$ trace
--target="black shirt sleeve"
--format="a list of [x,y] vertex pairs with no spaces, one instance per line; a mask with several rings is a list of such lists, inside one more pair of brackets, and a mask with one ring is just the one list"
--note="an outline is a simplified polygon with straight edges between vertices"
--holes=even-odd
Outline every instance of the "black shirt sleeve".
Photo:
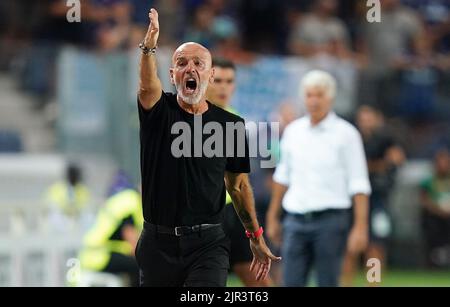
[[139,96],[137,96],[137,102],[139,115],[139,119],[141,123],[141,125],[145,123],[149,118],[161,115],[161,114],[166,107],[167,109],[167,102],[168,98],[168,94],[163,91],[161,96],[159,100],[157,101],[153,107],[147,110],[142,106],[139,100]]

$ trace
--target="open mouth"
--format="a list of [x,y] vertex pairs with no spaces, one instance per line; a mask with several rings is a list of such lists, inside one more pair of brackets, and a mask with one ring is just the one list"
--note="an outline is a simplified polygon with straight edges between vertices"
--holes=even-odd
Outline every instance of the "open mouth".
[[197,81],[195,79],[191,78],[189,79],[187,79],[185,83],[185,86],[187,93],[194,93],[197,88]]

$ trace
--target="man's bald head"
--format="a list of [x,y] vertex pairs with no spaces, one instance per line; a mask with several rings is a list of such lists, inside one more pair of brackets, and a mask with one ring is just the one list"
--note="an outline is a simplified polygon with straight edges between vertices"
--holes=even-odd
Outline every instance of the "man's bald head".
[[174,84],[177,90],[177,94],[181,99],[184,102],[188,104],[196,104],[202,101],[206,103],[205,96],[208,85],[214,81],[214,68],[212,68],[212,61],[211,54],[207,48],[197,43],[190,42],[183,44],[177,48],[172,57],[172,67],[170,70],[172,84]]
[[175,51],[172,57],[172,64],[173,66],[179,56],[182,56],[188,54],[190,55],[195,54],[200,57],[204,57],[204,58],[207,62],[210,68],[211,66],[212,68],[212,56],[210,52],[207,48],[200,44],[193,42],[186,42],[179,46]]

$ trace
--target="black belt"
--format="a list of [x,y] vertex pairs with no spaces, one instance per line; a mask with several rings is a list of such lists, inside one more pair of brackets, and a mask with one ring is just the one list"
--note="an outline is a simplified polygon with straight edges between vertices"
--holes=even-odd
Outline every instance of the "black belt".
[[310,220],[316,219],[322,217],[326,215],[332,214],[349,213],[351,209],[325,209],[327,210],[316,211],[312,211],[307,213],[301,214],[293,213],[289,213],[289,215],[299,219]]
[[161,234],[165,234],[172,235],[178,237],[195,233],[205,230],[221,226],[221,224],[202,224],[190,226],[183,226],[171,227],[152,224],[144,221],[144,228],[147,229],[154,231]]

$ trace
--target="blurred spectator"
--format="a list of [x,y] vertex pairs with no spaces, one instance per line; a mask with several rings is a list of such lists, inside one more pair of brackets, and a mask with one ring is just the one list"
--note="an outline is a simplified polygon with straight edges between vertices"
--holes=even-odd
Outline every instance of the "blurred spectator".
[[107,200],[104,206],[100,209],[95,222],[84,237],[84,247],[79,255],[82,269],[92,271],[106,272],[114,274],[124,274],[128,275],[129,285],[137,287],[139,284],[139,272],[134,253],[139,236],[143,226],[142,205],[140,193],[130,187],[131,183],[126,180],[126,175],[122,172],[118,172],[115,177],[109,191],[113,193]]
[[90,198],[90,192],[83,182],[82,171],[78,165],[70,164],[66,170],[66,177],[64,181],[57,182],[50,186],[46,193],[46,203],[48,207],[49,221],[52,228],[57,230],[64,231],[71,230],[71,227],[76,227],[78,222],[87,217],[86,216]]
[[128,47],[131,29],[131,4],[126,0],[86,0],[81,3],[81,22],[68,22],[66,16],[69,8],[64,0],[45,0],[37,8],[39,20],[32,32],[34,39],[31,43],[31,47],[24,48],[20,55],[23,57],[19,81],[23,89],[35,94],[42,104],[48,101],[55,94],[55,85],[57,81],[56,71],[56,63],[61,45],[69,44],[75,46],[93,48],[103,51],[111,51]]
[[123,170],[119,170],[114,177],[113,180],[110,185],[107,192],[107,198],[108,198],[118,193],[123,190],[129,189],[133,189],[133,185],[130,177]]
[[349,34],[345,25],[340,19],[335,16],[338,5],[337,0],[316,0],[311,13],[300,18],[291,30],[289,41],[289,49],[290,53],[307,57],[315,56],[321,54],[328,54],[335,57],[342,58],[346,58],[350,57],[350,42]]
[[404,3],[418,11],[426,25],[426,31],[427,37],[431,40],[434,50],[438,52],[446,52],[450,51],[450,2],[447,0],[403,0]]
[[[427,38],[428,48],[432,51],[431,59],[432,65],[442,74],[435,77],[443,85],[448,83],[449,81],[448,71],[450,71],[450,1],[444,0],[403,0],[404,3],[414,8],[420,15],[425,25],[425,37]],[[448,90],[444,90],[445,86],[442,86],[442,89],[438,89],[437,94],[445,96],[442,100],[446,100],[449,96]],[[442,111],[447,114],[446,106],[442,104],[437,106],[440,108],[437,112],[442,113]]]
[[381,14],[382,18],[382,22],[369,23],[365,20],[362,21],[363,24],[360,38],[363,44],[363,51],[367,54],[369,61],[368,70],[375,74],[383,74],[393,69],[400,67],[409,55],[418,53],[421,38],[424,33],[423,25],[418,16],[413,10],[402,5],[399,0],[386,0],[382,2],[382,10]]
[[192,41],[197,42],[209,48],[213,48],[220,42],[236,36],[238,35],[238,27],[233,16],[227,12],[227,7],[224,1],[220,0],[209,0],[211,1],[206,1],[195,9],[193,13],[193,19],[190,26],[185,33],[184,41]]
[[[401,165],[405,159],[405,155],[401,146],[397,144],[390,132],[385,128],[383,115],[375,109],[369,106],[362,106],[357,110],[356,120],[357,126],[362,136],[368,166],[370,183],[372,188],[372,192],[369,198],[369,243],[364,255],[364,259],[377,258],[385,269],[386,252],[385,247],[392,229],[388,206],[389,195],[395,184],[395,176],[397,167]],[[359,255],[347,252],[344,262],[342,281],[343,286],[351,286],[353,281],[355,271],[359,262]]]
[[[154,5],[146,7],[145,15],[141,10],[137,14],[144,15],[145,19],[140,21],[144,27],[144,32],[141,34],[139,39],[142,40],[147,30],[148,24],[148,14],[149,10],[152,6],[158,9],[160,22],[162,26],[160,28],[159,45],[171,47],[174,49],[182,39],[183,37],[187,22],[189,16],[186,11],[186,6],[180,5],[180,0],[155,0]],[[133,1],[141,2],[141,0],[135,0]]]
[[227,16],[223,16],[216,19],[214,29],[217,38],[216,43],[213,49],[214,54],[231,60],[237,64],[248,64],[255,60],[257,56],[256,54],[250,51],[244,49],[242,45],[242,38],[239,30],[237,25],[234,20]]
[[39,40],[40,44],[44,43],[54,43],[59,44],[66,43],[78,45],[85,45],[91,40],[87,37],[91,34],[84,31],[86,27],[86,23],[89,23],[86,17],[88,9],[88,5],[83,2],[82,6],[81,17],[82,22],[78,23],[78,22],[69,23],[67,20],[66,15],[69,8],[66,4],[66,1],[58,0],[45,0],[40,2],[39,10],[41,21],[38,26],[34,29],[33,34],[34,38]]
[[132,10],[131,0],[86,0],[81,3],[81,23],[75,22],[71,23],[67,21],[66,16],[69,8],[64,0],[45,0],[42,10],[43,13],[41,25],[35,30],[35,37],[45,42],[59,43],[68,43],[90,47],[97,47],[102,50],[111,50],[125,47],[128,39],[131,24]]
[[96,34],[96,44],[99,49],[105,51],[120,49],[125,49],[128,45],[128,41],[131,28],[132,7],[129,0],[89,0],[93,3],[90,8],[90,16],[88,16],[94,20],[94,30]]
[[[402,5],[399,0],[386,0],[382,2],[381,10],[382,22],[377,22],[371,23],[367,22],[365,13],[361,18],[362,25],[360,27],[358,47],[363,54],[366,60],[366,67],[361,76],[361,96],[359,100],[365,104],[378,105],[385,114],[393,115],[398,109],[398,99],[400,83],[396,74],[400,69],[407,68],[411,63],[411,56],[428,52],[424,49],[427,45],[424,40],[424,28],[418,16],[413,10]],[[427,66],[426,60],[422,66]],[[405,83],[405,87],[409,86]]]
[[239,9],[239,15],[241,22],[242,40],[244,49],[255,52],[268,54],[275,53],[285,53],[285,46],[286,27],[287,21],[285,17],[287,12],[284,9],[284,1],[262,0],[247,0],[245,1],[241,1],[241,5]]
[[[271,194],[271,188],[274,184],[273,179],[274,168],[262,168],[261,165],[262,157],[258,156],[257,158],[251,158],[251,168],[250,179],[252,184],[255,200],[256,209],[260,222],[265,228],[266,222],[266,217],[269,206]],[[279,123],[279,128],[280,138],[281,138],[286,127],[292,122],[299,118],[300,113],[294,102],[286,100],[280,103],[278,108],[271,116],[270,121]],[[280,146],[278,137],[272,139],[272,132],[269,125],[269,130],[267,134],[271,158],[278,162],[280,159]],[[281,263],[273,263],[271,270],[270,275],[275,286],[282,286],[282,268]],[[270,245],[271,250],[278,254],[281,254],[280,247],[273,244]]]
[[[426,251],[427,262],[430,267],[440,267],[444,265],[450,265],[450,260],[448,257],[450,254],[450,151],[446,148],[437,151],[434,158],[434,174],[429,178],[423,181],[421,185],[421,200],[423,207],[423,227]],[[447,260],[440,257],[441,252],[447,255]]]
[[212,29],[214,21],[214,13],[210,7],[206,4],[205,4],[198,7],[194,12],[193,19],[189,28],[188,28],[184,37],[184,41],[189,41],[196,42],[201,44],[207,48],[212,48],[215,43],[215,37]]
[[[230,240],[231,245],[230,250],[230,266],[233,271],[240,279],[245,286],[250,287],[266,287],[272,285],[270,278],[260,281],[256,281],[253,273],[249,270],[253,259],[252,251],[248,249],[248,240],[241,233],[246,230],[242,226],[234,207],[231,197],[227,191],[226,196],[226,205],[224,209],[224,213],[223,228],[227,236]],[[230,104],[235,91],[236,68],[233,62],[225,59],[215,57],[213,61],[212,65],[215,70],[214,79],[214,83],[209,86],[207,92],[207,99],[218,106],[234,114],[239,114]],[[257,205],[256,194],[255,199],[256,210],[258,210]],[[265,225],[261,222],[261,226]]]

